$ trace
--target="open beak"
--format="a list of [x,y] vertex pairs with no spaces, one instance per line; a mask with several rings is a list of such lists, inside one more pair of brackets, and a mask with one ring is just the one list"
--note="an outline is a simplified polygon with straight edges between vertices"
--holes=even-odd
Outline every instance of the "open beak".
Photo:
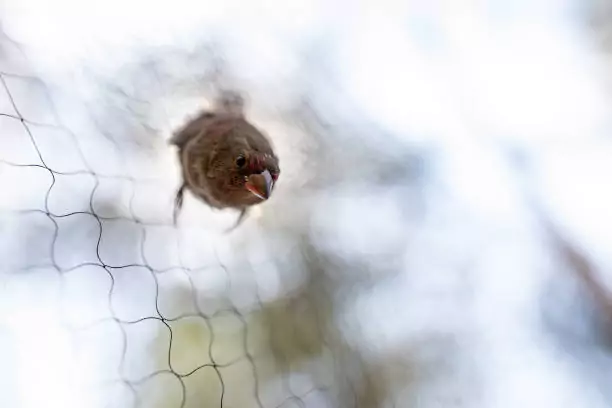
[[250,192],[258,197],[263,200],[267,200],[271,193],[274,183],[274,182],[270,173],[267,169],[262,172],[263,173],[250,175],[246,181],[245,186]]

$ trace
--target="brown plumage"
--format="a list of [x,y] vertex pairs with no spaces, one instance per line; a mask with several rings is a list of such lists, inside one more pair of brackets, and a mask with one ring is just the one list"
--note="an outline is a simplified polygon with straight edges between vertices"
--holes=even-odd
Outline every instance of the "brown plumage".
[[244,102],[241,96],[232,92],[223,92],[211,109],[203,112],[176,132],[170,140],[170,144],[177,146],[183,181],[176,195],[174,213],[174,223],[182,206],[184,193],[186,189],[211,207],[219,209],[232,208],[240,211],[240,215],[233,229],[241,223],[249,207],[259,204],[269,198],[280,173],[279,162],[267,137],[244,117]]

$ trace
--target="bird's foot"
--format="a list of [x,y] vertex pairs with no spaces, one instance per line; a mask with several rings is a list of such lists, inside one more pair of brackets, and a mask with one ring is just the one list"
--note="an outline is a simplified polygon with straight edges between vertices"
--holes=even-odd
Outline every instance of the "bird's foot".
[[242,209],[238,218],[235,224],[231,227],[226,230],[225,233],[228,233],[232,231],[238,227],[243,221],[247,214],[247,210],[246,209]]

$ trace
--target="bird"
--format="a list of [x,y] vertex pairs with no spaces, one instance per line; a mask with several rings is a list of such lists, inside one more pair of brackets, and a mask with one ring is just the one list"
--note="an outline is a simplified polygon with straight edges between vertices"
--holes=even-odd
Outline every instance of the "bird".
[[175,225],[183,204],[184,194],[188,191],[210,207],[217,209],[234,209],[240,212],[235,224],[228,232],[239,226],[245,217],[250,207],[260,204],[269,199],[280,174],[279,160],[268,137],[245,117],[245,100],[239,92],[225,90],[219,94],[210,108],[202,111],[175,132],[168,142],[177,148],[182,177],[181,184],[175,195],[173,220]]

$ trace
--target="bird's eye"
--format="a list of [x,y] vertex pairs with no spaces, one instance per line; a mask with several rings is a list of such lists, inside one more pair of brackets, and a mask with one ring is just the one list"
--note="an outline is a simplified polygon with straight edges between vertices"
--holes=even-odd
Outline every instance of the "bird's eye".
[[241,155],[236,160],[236,165],[239,167],[243,167],[246,163],[246,159],[245,157]]

